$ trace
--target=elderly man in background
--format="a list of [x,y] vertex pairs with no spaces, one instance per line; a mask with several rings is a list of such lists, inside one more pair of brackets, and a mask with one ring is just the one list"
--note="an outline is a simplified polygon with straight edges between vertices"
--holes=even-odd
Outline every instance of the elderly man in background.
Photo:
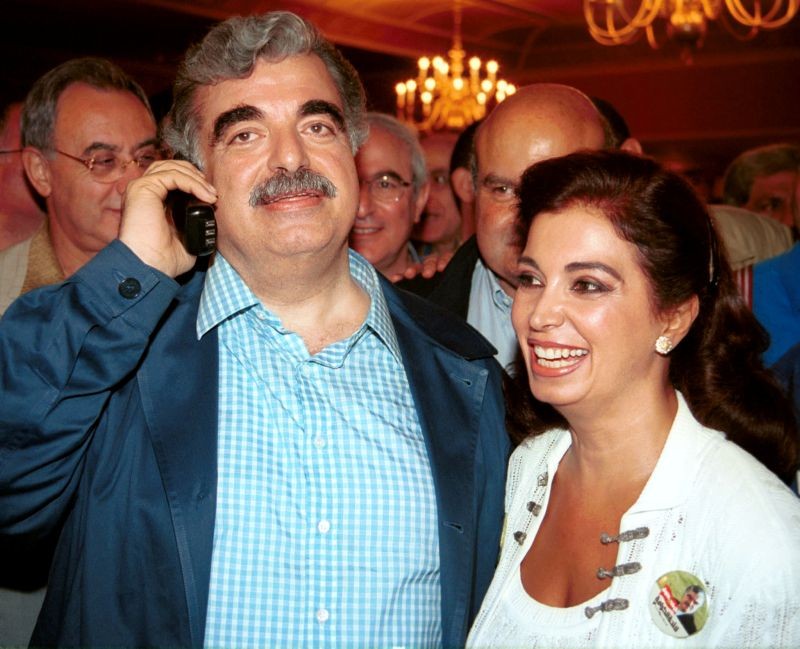
[[414,229],[412,237],[421,255],[453,253],[461,242],[461,215],[450,177],[450,162],[453,149],[458,137],[458,133],[446,131],[422,135],[420,141],[424,153],[430,185],[430,193],[421,219]]
[[123,194],[129,181],[141,175],[147,167],[159,157],[156,124],[146,95],[139,85],[109,60],[82,57],[68,61],[52,69],[35,82],[26,98],[22,114],[22,160],[28,180],[46,203],[47,219],[40,229],[29,238],[0,252],[0,315],[17,296],[34,288],[61,281],[71,276],[119,233]]
[[792,229],[796,240],[800,223],[800,146],[792,144],[772,144],[744,151],[727,167],[723,180],[723,200],[727,204],[743,207],[757,213],[774,219]]
[[413,227],[419,220],[428,198],[430,187],[423,153],[416,135],[410,128],[392,116],[381,113],[367,113],[366,120],[369,127],[369,136],[356,155],[356,166],[361,189],[356,217],[350,236],[351,246],[362,255],[384,276],[391,279],[402,274],[421,260],[410,241]]

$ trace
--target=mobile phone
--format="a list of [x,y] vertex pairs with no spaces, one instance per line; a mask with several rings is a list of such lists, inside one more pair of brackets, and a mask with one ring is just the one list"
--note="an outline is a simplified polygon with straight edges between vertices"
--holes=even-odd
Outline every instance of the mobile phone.
[[217,228],[214,209],[212,205],[200,201],[192,196],[182,192],[175,191],[170,193],[169,201],[173,221],[186,249],[190,254],[201,257],[212,254],[216,248]]

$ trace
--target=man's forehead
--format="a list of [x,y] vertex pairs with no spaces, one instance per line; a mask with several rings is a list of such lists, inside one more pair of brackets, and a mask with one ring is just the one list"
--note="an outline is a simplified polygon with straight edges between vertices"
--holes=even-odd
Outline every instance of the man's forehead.
[[204,113],[213,120],[217,115],[238,105],[248,104],[260,107],[267,115],[270,106],[277,102],[293,105],[296,109],[314,99],[326,101],[343,111],[343,102],[334,80],[324,62],[315,54],[308,53],[294,55],[275,61],[259,57],[248,77],[226,79],[214,84],[201,87],[197,95],[197,104]]
[[356,158],[360,168],[369,167],[368,173],[374,172],[378,167],[383,171],[405,171],[411,169],[411,152],[405,142],[391,132],[376,125],[371,125],[368,139],[359,151]]

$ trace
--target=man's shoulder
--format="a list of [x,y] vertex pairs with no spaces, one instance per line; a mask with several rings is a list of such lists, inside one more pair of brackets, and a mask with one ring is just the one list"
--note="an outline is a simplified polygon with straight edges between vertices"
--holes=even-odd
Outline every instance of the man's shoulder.
[[476,330],[459,317],[427,299],[409,292],[382,279],[382,285],[390,311],[395,322],[417,330],[416,334],[425,335],[436,343],[469,360],[493,357],[496,351],[492,345]]
[[726,248],[731,265],[734,270],[780,255],[792,247],[792,234],[790,228],[773,219],[740,207],[719,204],[707,206]]
[[0,315],[2,315],[8,307],[21,293],[27,271],[31,244],[33,236],[0,251]]
[[476,238],[473,236],[462,244],[456,251],[444,270],[436,272],[433,276],[426,278],[419,275],[413,278],[399,281],[396,285],[400,288],[420,296],[427,297],[440,294],[440,285],[445,284],[445,291],[449,291],[453,285],[463,285],[465,281],[468,285],[471,281],[472,272],[479,256]]

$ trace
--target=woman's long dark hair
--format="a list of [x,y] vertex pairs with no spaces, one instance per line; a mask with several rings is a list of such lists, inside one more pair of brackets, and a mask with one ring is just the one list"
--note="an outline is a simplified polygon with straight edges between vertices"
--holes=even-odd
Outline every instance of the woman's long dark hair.
[[[721,431],[788,482],[798,465],[798,438],[791,403],[760,360],[769,338],[739,295],[729,265],[704,204],[685,180],[648,158],[617,151],[580,152],[535,164],[523,174],[519,191],[518,242],[523,247],[536,214],[560,211],[575,205],[586,206],[605,214],[621,238],[637,246],[640,265],[652,288],[654,308],[659,311],[675,307],[696,295],[699,299],[699,313],[688,334],[670,354],[670,381],[685,397],[693,414],[704,425]],[[507,382],[508,426],[515,441],[567,422],[550,406],[537,401],[530,392],[524,363]]]

